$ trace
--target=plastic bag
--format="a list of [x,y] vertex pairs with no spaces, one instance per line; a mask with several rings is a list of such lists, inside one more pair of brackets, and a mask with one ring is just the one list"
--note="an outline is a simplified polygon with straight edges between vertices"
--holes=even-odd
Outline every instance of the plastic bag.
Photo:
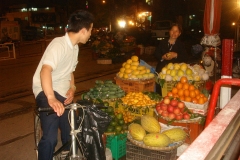
[[140,64],[141,66],[145,66],[146,68],[150,69],[151,74],[152,73],[156,73],[156,72],[155,68],[154,68],[144,61],[140,59]]
[[90,102],[85,100],[86,101],[78,101],[79,104],[86,106],[86,109],[84,109],[84,113],[80,108],[78,115],[79,114],[77,121],[77,123],[81,123],[82,117],[84,117],[82,125],[82,132],[78,133],[77,136],[80,140],[81,148],[82,153],[87,160],[105,160],[106,158],[104,144],[102,139],[102,135],[106,130],[111,121],[111,117],[106,113],[99,109],[97,106]]

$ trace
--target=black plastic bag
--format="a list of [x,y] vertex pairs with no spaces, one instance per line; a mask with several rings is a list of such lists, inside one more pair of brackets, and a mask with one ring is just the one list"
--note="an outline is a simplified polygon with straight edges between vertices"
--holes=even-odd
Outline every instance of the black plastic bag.
[[85,106],[84,112],[80,109],[78,114],[79,114],[77,121],[78,125],[81,122],[83,115],[84,117],[82,125],[82,132],[78,133],[77,135],[80,141],[81,145],[82,154],[84,155],[87,160],[106,160],[105,150],[104,145],[102,138],[102,135],[106,130],[111,121],[111,117],[106,113],[101,110],[95,104],[94,106],[92,102],[89,101],[84,100],[76,102],[78,103]]

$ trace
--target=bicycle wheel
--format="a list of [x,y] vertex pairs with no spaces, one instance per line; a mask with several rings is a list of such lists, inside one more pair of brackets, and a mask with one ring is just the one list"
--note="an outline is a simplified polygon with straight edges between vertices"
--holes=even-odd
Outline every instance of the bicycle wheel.
[[40,140],[42,136],[42,132],[40,118],[38,114],[35,114],[34,119],[34,133],[35,145],[36,155],[38,158],[38,145]]

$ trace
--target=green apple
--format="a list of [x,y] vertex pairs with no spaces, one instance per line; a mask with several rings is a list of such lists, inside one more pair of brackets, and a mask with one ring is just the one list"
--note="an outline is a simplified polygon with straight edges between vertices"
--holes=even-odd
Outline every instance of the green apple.
[[187,75],[192,75],[193,73],[193,71],[189,68],[187,68],[185,72]]

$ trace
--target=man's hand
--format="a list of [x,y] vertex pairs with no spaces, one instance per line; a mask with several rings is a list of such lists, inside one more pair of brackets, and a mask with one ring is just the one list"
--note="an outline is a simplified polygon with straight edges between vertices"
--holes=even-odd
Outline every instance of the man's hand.
[[64,102],[65,105],[67,105],[71,103],[72,103],[74,96],[75,90],[76,89],[71,87],[67,92],[66,94],[67,98]]
[[52,99],[48,99],[48,102],[49,104],[57,114],[59,116],[61,116],[64,112],[65,109],[62,103],[55,98],[50,98]]

